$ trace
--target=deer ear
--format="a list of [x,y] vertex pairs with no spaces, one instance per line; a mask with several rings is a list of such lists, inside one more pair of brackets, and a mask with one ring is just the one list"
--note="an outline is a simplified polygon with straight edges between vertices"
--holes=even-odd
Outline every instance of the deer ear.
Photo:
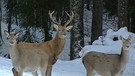
[[5,30],[4,32],[7,37],[9,36],[9,33]]
[[119,36],[120,40],[123,40],[122,36]]
[[131,35],[129,35],[128,38],[128,40],[131,40]]
[[22,32],[18,32],[18,34],[17,32],[15,36],[18,37],[22,34]]
[[53,25],[56,30],[58,30],[59,26],[58,28],[58,25],[55,24]]
[[67,32],[68,30],[72,29],[73,26],[69,25],[71,26],[66,27]]

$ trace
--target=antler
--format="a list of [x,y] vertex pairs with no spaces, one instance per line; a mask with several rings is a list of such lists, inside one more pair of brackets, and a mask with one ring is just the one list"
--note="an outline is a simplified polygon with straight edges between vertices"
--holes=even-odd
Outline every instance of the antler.
[[51,12],[50,11],[49,9],[49,13],[48,13],[50,18],[54,24],[59,25],[61,24],[59,23],[53,19],[52,15],[54,12],[55,11]]
[[72,10],[71,13],[73,15],[70,15],[65,11],[68,16],[69,16],[69,20],[64,24],[65,27],[73,20],[74,14]]

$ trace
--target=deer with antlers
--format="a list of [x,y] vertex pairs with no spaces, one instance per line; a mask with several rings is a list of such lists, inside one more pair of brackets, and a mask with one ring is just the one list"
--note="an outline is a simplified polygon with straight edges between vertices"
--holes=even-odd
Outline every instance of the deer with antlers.
[[9,53],[12,60],[13,66],[12,70],[14,75],[15,76],[22,76],[23,74],[23,72],[32,72],[33,76],[38,76],[37,71],[39,69],[40,69],[42,76],[51,76],[52,68],[53,64],[57,61],[59,55],[63,50],[65,45],[66,39],[65,40],[66,34],[66,32],[72,28],[74,26],[68,25],[70,26],[66,26],[73,20],[74,14],[75,13],[71,12],[72,15],[69,15],[66,11],[66,13],[69,17],[70,18],[63,26],[58,22],[54,20],[52,14],[53,16],[54,11],[52,12],[48,11],[50,12],[48,13],[50,18],[54,24],[53,27],[54,25],[54,27],[57,31],[57,33],[54,39],[52,40],[41,43],[31,43],[23,42],[18,44],[17,45],[16,40],[21,33],[20,32],[16,34],[9,34],[9,33],[5,31],[5,35],[7,36],[9,45]]

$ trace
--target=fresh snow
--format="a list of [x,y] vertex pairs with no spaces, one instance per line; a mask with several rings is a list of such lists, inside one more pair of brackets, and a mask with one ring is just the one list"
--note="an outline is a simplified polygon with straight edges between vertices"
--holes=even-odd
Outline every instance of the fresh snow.
[[[66,61],[58,60],[54,66],[53,65],[52,76],[85,76],[86,73],[84,72],[86,72],[84,67],[83,66],[82,62],[81,64],[81,59],[75,59],[77,60],[70,61]],[[13,70],[11,70],[13,66],[12,65],[11,59],[7,59],[2,57],[0,57],[0,76],[13,76],[12,71]],[[32,74],[28,72],[26,74],[26,72],[22,75],[27,76],[32,76]],[[38,71],[39,75],[40,76],[41,76],[40,71]]]

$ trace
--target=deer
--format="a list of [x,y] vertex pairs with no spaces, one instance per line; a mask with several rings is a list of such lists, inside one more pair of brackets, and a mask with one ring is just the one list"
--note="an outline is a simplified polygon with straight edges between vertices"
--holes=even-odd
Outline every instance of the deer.
[[122,42],[123,43],[121,49],[121,53],[119,54],[109,54],[91,51],[92,52],[89,52],[86,54],[85,55],[82,59],[82,62],[85,68],[87,73],[86,76],[93,76],[95,75],[95,71],[99,74],[103,76],[120,76],[123,72],[127,63],[128,63],[129,57],[129,53],[131,42],[130,44],[131,39],[131,35],[130,37],[129,35],[127,39],[125,39],[120,36],[120,39]]
[[38,76],[37,72],[38,68],[41,72],[41,75],[44,76],[51,76],[52,68],[53,64],[55,64],[58,58],[59,54],[63,51],[66,41],[66,34],[71,28],[72,30],[73,25],[69,25],[72,20],[73,20],[74,14],[71,10],[71,14],[73,15],[69,15],[66,11],[66,13],[69,17],[69,19],[62,27],[61,23],[60,23],[53,19],[53,15],[54,11],[52,12],[49,11],[49,16],[53,23],[54,28],[58,31],[57,32],[55,36],[52,40],[40,43],[34,43],[22,42],[18,44],[16,39],[20,36],[21,32],[19,32],[15,34],[10,34],[6,31],[4,31],[5,34],[7,38],[9,45],[9,52],[12,62],[13,66],[12,71],[14,76],[22,76],[23,74],[23,72],[31,72],[33,76]]

